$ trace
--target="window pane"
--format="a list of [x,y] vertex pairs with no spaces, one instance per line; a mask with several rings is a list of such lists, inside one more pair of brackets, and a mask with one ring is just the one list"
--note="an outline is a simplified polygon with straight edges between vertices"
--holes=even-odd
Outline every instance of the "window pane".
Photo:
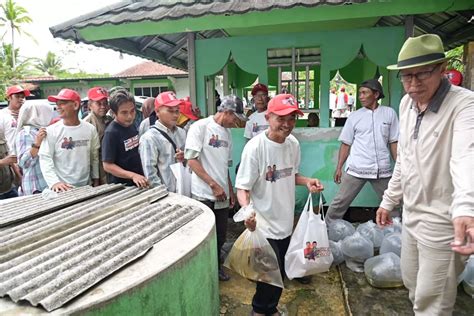
[[145,87],[147,88],[143,88],[143,94],[141,95],[149,97],[151,96],[151,88],[149,87]]
[[160,91],[159,87],[152,87],[152,95],[150,96],[156,97],[160,92]]

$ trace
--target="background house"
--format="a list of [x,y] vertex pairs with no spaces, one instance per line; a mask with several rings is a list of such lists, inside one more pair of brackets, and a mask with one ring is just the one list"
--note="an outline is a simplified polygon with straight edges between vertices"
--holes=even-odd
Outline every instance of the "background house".
[[189,86],[187,72],[179,69],[151,61],[144,62],[108,77],[95,77],[62,79],[58,79],[53,76],[45,76],[25,79],[24,81],[32,91],[36,98],[45,98],[49,95],[57,94],[63,88],[70,88],[79,92],[82,97],[86,97],[89,89],[95,86],[100,86],[109,89],[115,86],[122,86],[126,88],[136,96],[155,96],[162,91],[175,90],[179,97],[184,97],[189,95]]

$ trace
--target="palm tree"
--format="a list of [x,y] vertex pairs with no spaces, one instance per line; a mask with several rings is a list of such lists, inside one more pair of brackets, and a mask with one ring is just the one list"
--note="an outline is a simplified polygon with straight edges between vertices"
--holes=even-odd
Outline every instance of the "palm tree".
[[[21,25],[27,23],[31,23],[32,19],[28,16],[28,12],[25,8],[21,6],[16,4],[14,0],[6,0],[5,3],[1,4],[0,7],[2,10],[4,15],[1,19],[6,26],[10,29],[11,35],[11,40],[12,50],[15,51],[15,47],[14,36],[15,32],[21,34],[23,33],[31,37],[33,36],[22,30]],[[16,61],[15,54],[12,54],[12,65],[14,69],[16,66]],[[6,32],[2,35],[2,38],[5,36]]]
[[56,75],[59,73],[64,71],[62,68],[62,62],[60,57],[59,57],[54,53],[50,51],[48,51],[48,52],[45,59],[38,59],[38,63],[35,66],[35,68],[49,75]]
[[452,58],[448,60],[448,69],[455,69],[463,73],[464,69],[463,58],[464,48],[463,46],[459,46],[457,47],[452,49],[446,52],[446,56]]
[[[6,87],[10,85],[18,82],[18,80],[23,78],[31,74],[30,67],[30,63],[31,59],[20,60],[18,61],[18,53],[19,49],[12,50],[12,45],[3,43],[0,47],[0,100],[5,100],[5,95]],[[14,69],[12,66],[14,55],[17,59],[18,63]]]

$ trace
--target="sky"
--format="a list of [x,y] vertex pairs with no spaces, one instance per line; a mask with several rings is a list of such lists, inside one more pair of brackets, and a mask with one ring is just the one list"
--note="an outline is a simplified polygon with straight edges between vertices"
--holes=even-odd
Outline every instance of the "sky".
[[[15,33],[15,46],[20,49],[20,56],[30,57],[45,58],[48,51],[52,51],[62,58],[63,67],[73,72],[80,70],[90,73],[108,73],[112,75],[143,61],[141,58],[125,54],[120,58],[119,52],[108,49],[96,47],[92,45],[69,43],[61,39],[53,37],[48,28],[113,3],[118,2],[118,0],[102,0],[98,1],[82,0],[16,0],[15,2],[28,10],[28,14],[32,18],[33,22],[23,26],[24,30],[33,36],[34,40],[23,33],[20,37]],[[8,33],[3,40],[8,43],[12,40]],[[95,3],[100,3],[99,8],[91,5]]]

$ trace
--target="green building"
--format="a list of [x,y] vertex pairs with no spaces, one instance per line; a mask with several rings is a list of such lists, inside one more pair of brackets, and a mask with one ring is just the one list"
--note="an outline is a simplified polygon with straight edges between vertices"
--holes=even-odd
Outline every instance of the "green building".
[[[474,25],[470,22],[474,6],[471,0],[426,0],[422,1],[402,0],[351,0],[233,1],[122,1],[50,28],[53,36],[108,48],[156,61],[189,72],[189,93],[193,104],[199,106],[204,116],[215,112],[215,81],[222,82],[223,93],[243,96],[251,85],[257,81],[274,87],[275,94],[285,87],[305,104],[312,104],[313,108],[304,108],[305,112],[318,111],[320,116],[320,128],[297,128],[294,132],[302,147],[302,173],[322,179],[325,185],[325,196],[330,202],[337,189],[332,180],[337,157],[339,128],[330,128],[329,99],[330,81],[338,74],[348,82],[356,85],[366,79],[377,77],[382,81],[386,97],[382,103],[391,106],[397,111],[402,94],[402,86],[395,73],[386,71],[386,65],[396,63],[399,50],[407,37],[427,33],[438,33],[442,38],[447,50],[474,40]],[[368,186],[351,205],[375,207],[378,203]],[[244,143],[241,129],[234,129],[234,161],[238,163]],[[305,192],[297,193],[297,211],[302,207]],[[305,126],[305,121],[301,121],[296,126]]]

